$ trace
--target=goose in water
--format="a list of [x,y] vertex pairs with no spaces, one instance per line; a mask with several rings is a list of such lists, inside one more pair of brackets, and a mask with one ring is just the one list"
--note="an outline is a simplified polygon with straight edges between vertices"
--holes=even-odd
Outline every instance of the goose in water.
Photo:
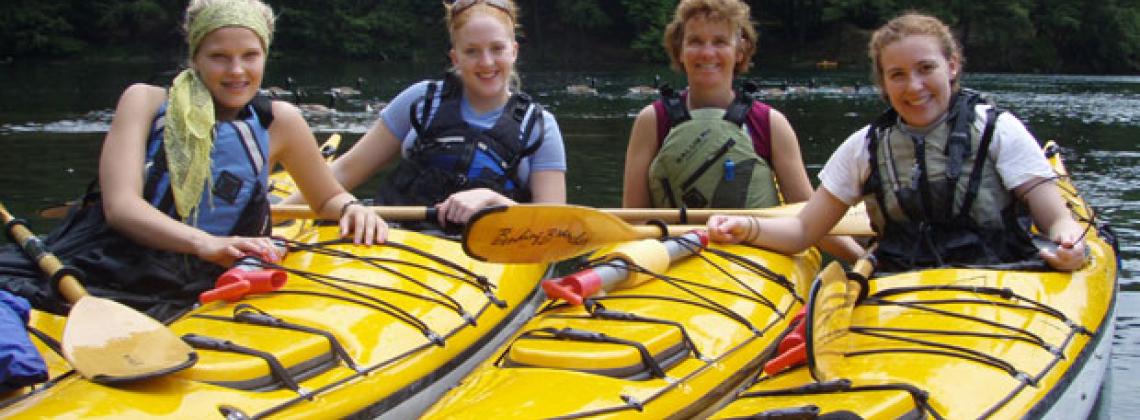
[[274,99],[282,99],[291,96],[294,101],[296,101],[294,82],[293,77],[286,77],[285,83],[285,87],[275,86],[271,86],[260,90],[260,93]]
[[[298,99],[296,104],[301,111],[306,114],[319,115],[335,113],[336,104],[339,96],[336,92],[328,92],[327,95],[329,99],[327,105],[314,103],[301,103],[299,99]],[[308,96],[306,92],[294,90],[294,94],[299,98],[304,98]]]
[[655,74],[654,77],[654,81],[652,86],[641,85],[630,87],[628,90],[629,94],[637,96],[647,96],[656,95],[661,85],[660,80],[660,76]]
[[334,93],[341,97],[347,97],[360,95],[363,90],[364,79],[361,77],[356,78],[356,87],[350,87],[346,86],[334,87],[329,90],[330,93]]
[[596,79],[592,77],[587,77],[586,79],[589,85],[581,84],[576,84],[570,85],[566,87],[566,91],[571,94],[578,95],[597,95],[596,84]]

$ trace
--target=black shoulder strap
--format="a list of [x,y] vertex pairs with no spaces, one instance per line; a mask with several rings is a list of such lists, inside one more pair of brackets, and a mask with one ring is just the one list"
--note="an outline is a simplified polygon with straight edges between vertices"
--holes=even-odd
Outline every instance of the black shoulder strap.
[[898,113],[891,108],[884,112],[872,122],[868,128],[866,139],[870,160],[870,173],[868,178],[863,187],[863,195],[875,193],[882,206],[883,200],[881,185],[881,174],[879,173],[878,156],[879,132],[888,127],[896,121]]
[[726,110],[723,119],[739,126],[743,125],[753,104],[754,99],[751,93],[755,91],[755,85],[750,82],[746,82],[744,86],[736,92],[735,98]]
[[[531,97],[524,93],[520,92],[515,95],[519,98],[514,110],[516,120],[519,122],[522,128],[520,140],[525,146],[532,136],[536,125],[538,126],[538,137],[534,143],[524,148],[520,153],[517,159],[521,160],[521,158],[534,154],[542,144],[544,140],[545,129],[544,124],[544,108],[538,103],[533,101]],[[532,108],[529,121],[524,119],[531,108]]]
[[[418,138],[422,138],[424,134],[424,125],[430,116],[431,109],[434,105],[436,90],[442,88],[439,86],[445,82],[439,81],[428,82],[427,90],[424,95],[411,104],[409,110],[409,120],[416,133]],[[417,115],[416,108],[422,104],[420,115]]]
[[995,106],[991,106],[987,111],[987,121],[979,145],[970,179],[968,184],[966,194],[963,198],[963,204],[958,215],[967,215],[970,208],[978,193],[985,163],[988,158],[988,150],[994,134],[997,120],[1000,115],[1005,110],[1000,110]]
[[975,118],[974,106],[982,101],[978,93],[964,89],[952,98],[954,102],[950,105],[954,113],[947,145],[947,156],[948,160],[947,177],[952,187],[960,176],[963,162],[971,155],[970,144],[970,128]]
[[667,84],[660,87],[659,91],[663,105],[670,123],[670,127],[674,127],[682,123],[691,119],[691,117],[685,105],[681,100],[680,96],[670,87]]
[[272,109],[272,99],[265,95],[259,93],[252,99],[251,104],[263,128],[268,129],[273,121],[274,117]]

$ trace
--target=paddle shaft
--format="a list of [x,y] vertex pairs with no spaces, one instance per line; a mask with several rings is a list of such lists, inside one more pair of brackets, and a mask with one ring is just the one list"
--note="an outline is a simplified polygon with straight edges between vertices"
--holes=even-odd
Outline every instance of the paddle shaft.
[[[634,209],[630,208],[612,209],[597,209],[603,212],[608,213],[628,222],[641,222],[653,220],[674,224],[705,223],[713,215],[734,215],[764,218],[795,217],[803,207],[805,203],[796,203],[776,207],[756,209]],[[860,205],[851,208],[827,234],[831,235],[875,236],[864,207]]]
[[[368,208],[385,220],[400,221],[434,221],[437,213],[435,207],[409,206],[369,206]],[[314,219],[321,218],[306,205],[275,205],[271,207],[272,217],[274,221],[293,219]],[[656,238],[663,236],[661,228],[651,225],[639,225],[630,227],[636,234],[629,239]],[[642,210],[649,210],[651,214],[677,214],[677,210],[659,209],[599,209],[606,212],[615,211],[620,214],[626,214],[633,218],[643,217],[646,213],[638,213]],[[703,229],[703,226],[671,225],[667,227],[668,236],[677,236],[694,229]],[[713,211],[704,210],[705,220]]]
[[[765,218],[784,217],[794,217],[803,206],[802,202],[773,208],[757,209],[631,209],[620,208],[596,209],[598,211],[610,214],[626,221],[642,221],[655,220],[671,224],[680,224],[703,223],[714,214],[742,215]],[[434,221],[437,217],[436,208],[416,206],[368,206],[381,218],[392,221]],[[865,212],[860,206],[845,215],[829,234],[834,235],[871,236],[875,233],[870,228]],[[274,222],[291,219],[313,219],[321,218],[306,205],[274,205],[271,209]],[[632,226],[639,234],[638,238],[651,238],[660,236],[660,229],[650,226]],[[692,228],[678,231],[682,233]]]
[[599,210],[616,216],[626,221],[659,220],[666,223],[704,223],[713,215],[717,214],[740,215],[769,218],[774,217],[787,217],[794,216],[803,205],[795,204],[775,208],[753,209],[677,209],[655,208],[605,208]]
[[[435,207],[419,206],[369,206],[368,208],[385,220],[398,221],[433,221],[438,217]],[[319,215],[312,211],[308,205],[272,205],[271,210],[271,216],[274,221],[294,219],[322,219]]]
[[[55,276],[63,266],[62,262],[53,254],[49,252],[43,242],[30,231],[22,220],[16,219],[0,204],[0,215],[8,233],[11,237],[41,269],[48,276]],[[88,294],[85,289],[73,275],[64,273],[59,279],[58,290],[69,302],[74,303]]]

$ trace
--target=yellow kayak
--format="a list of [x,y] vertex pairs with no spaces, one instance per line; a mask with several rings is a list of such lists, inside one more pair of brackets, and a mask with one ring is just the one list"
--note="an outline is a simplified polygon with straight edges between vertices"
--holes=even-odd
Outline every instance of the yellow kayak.
[[[634,275],[603,295],[596,295],[577,306],[551,299],[518,333],[425,414],[425,418],[451,419],[615,417],[667,418],[700,416],[754,373],[760,361],[802,306],[802,296],[819,268],[821,255],[814,249],[792,257],[745,246],[715,246],[669,264],[656,258],[619,265]],[[602,257],[656,255],[645,248],[658,241],[645,239],[598,252]],[[585,273],[616,270],[614,261],[597,260]]]
[[1089,263],[1073,273],[987,269],[934,269],[871,277],[864,286],[840,274],[830,283],[825,279],[808,309],[814,322],[808,322],[807,365],[760,376],[713,418],[780,415],[812,417],[829,414],[853,414],[863,418],[1086,418],[1094,407],[1109,361],[1114,326],[1118,262],[1111,232],[1099,229],[1096,214],[1077,193],[1061,161],[1057,145],[1050,143],[1044,150],[1060,179],[1058,183],[1078,222],[1091,226],[1085,238],[1091,250]]
[[[236,302],[214,301],[196,307],[168,325],[173,332],[194,345],[199,360],[192,367],[163,377],[113,386],[93,383],[73,372],[57,348],[67,318],[33,310],[30,324],[33,341],[49,364],[50,382],[0,397],[0,417],[51,418],[117,417],[236,418],[334,418],[355,415],[401,419],[416,416],[499,346],[536,310],[543,297],[537,283],[549,273],[546,264],[510,265],[479,262],[466,256],[457,241],[399,229],[391,230],[388,244],[365,247],[339,241],[338,226],[299,221],[274,228],[276,235],[287,238],[290,251],[279,267],[289,275],[286,284],[278,290],[246,295]],[[277,194],[289,194],[292,183],[277,174]]]
[[[163,377],[117,387],[92,383],[69,371],[65,361],[42,339],[33,340],[53,366],[53,379],[47,384],[1,403],[0,416],[43,417],[148,417],[211,418],[227,415],[254,417],[272,416],[287,418],[340,417],[358,414],[404,418],[416,415],[515,330],[534,311],[541,295],[536,286],[547,270],[543,265],[501,265],[468,260],[456,242],[402,230],[392,230],[389,244],[369,247],[326,243],[337,238],[337,226],[311,230],[281,264],[289,273],[287,285],[277,291],[249,295],[235,303],[216,301],[196,308],[169,325],[178,336],[197,339],[199,361],[191,368]],[[35,311],[30,326],[50,337],[60,337],[65,319]]]

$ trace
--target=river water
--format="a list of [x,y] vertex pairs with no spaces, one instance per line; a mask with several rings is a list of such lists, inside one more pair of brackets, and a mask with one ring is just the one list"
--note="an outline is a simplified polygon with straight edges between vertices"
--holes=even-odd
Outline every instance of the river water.
[[[19,62],[0,65],[0,194],[0,199],[13,213],[30,218],[33,226],[42,231],[50,228],[52,222],[33,217],[35,210],[78,196],[95,175],[102,135],[106,132],[118,94],[131,83],[170,81],[169,63],[116,64]],[[1125,290],[1140,290],[1140,226],[1132,221],[1140,215],[1140,191],[1133,188],[1140,180],[1140,76],[1106,76],[966,74],[963,85],[986,92],[1001,105],[1020,117],[1040,140],[1056,139],[1064,148],[1066,162],[1085,198],[1112,224],[1120,239],[1122,264],[1119,281]],[[682,79],[665,67],[627,67],[571,71],[529,67],[523,64],[523,87],[556,114],[568,148],[568,193],[570,202],[601,207],[619,207],[625,146],[633,116],[653,98],[628,93],[631,86],[653,84],[654,74],[676,87]],[[831,152],[849,134],[880,113],[885,106],[862,73],[824,72],[798,73],[755,70],[746,77],[766,88],[780,88],[784,93],[768,91],[761,97],[786,115],[798,133],[808,173],[814,177]],[[351,144],[365,132],[376,116],[367,109],[389,99],[409,83],[441,72],[439,67],[384,63],[271,63],[264,85],[282,85],[290,75],[307,95],[305,101],[330,105],[323,92],[334,86],[353,86],[363,77],[363,95],[335,102],[336,113],[307,113],[307,118],[319,137],[341,132]],[[1140,293],[1125,293],[1119,298],[1111,377],[1102,395],[1099,418],[1133,418],[1140,407]],[[587,83],[592,78],[598,95],[579,96],[567,93],[566,85]],[[357,192],[365,196],[375,181]]]

